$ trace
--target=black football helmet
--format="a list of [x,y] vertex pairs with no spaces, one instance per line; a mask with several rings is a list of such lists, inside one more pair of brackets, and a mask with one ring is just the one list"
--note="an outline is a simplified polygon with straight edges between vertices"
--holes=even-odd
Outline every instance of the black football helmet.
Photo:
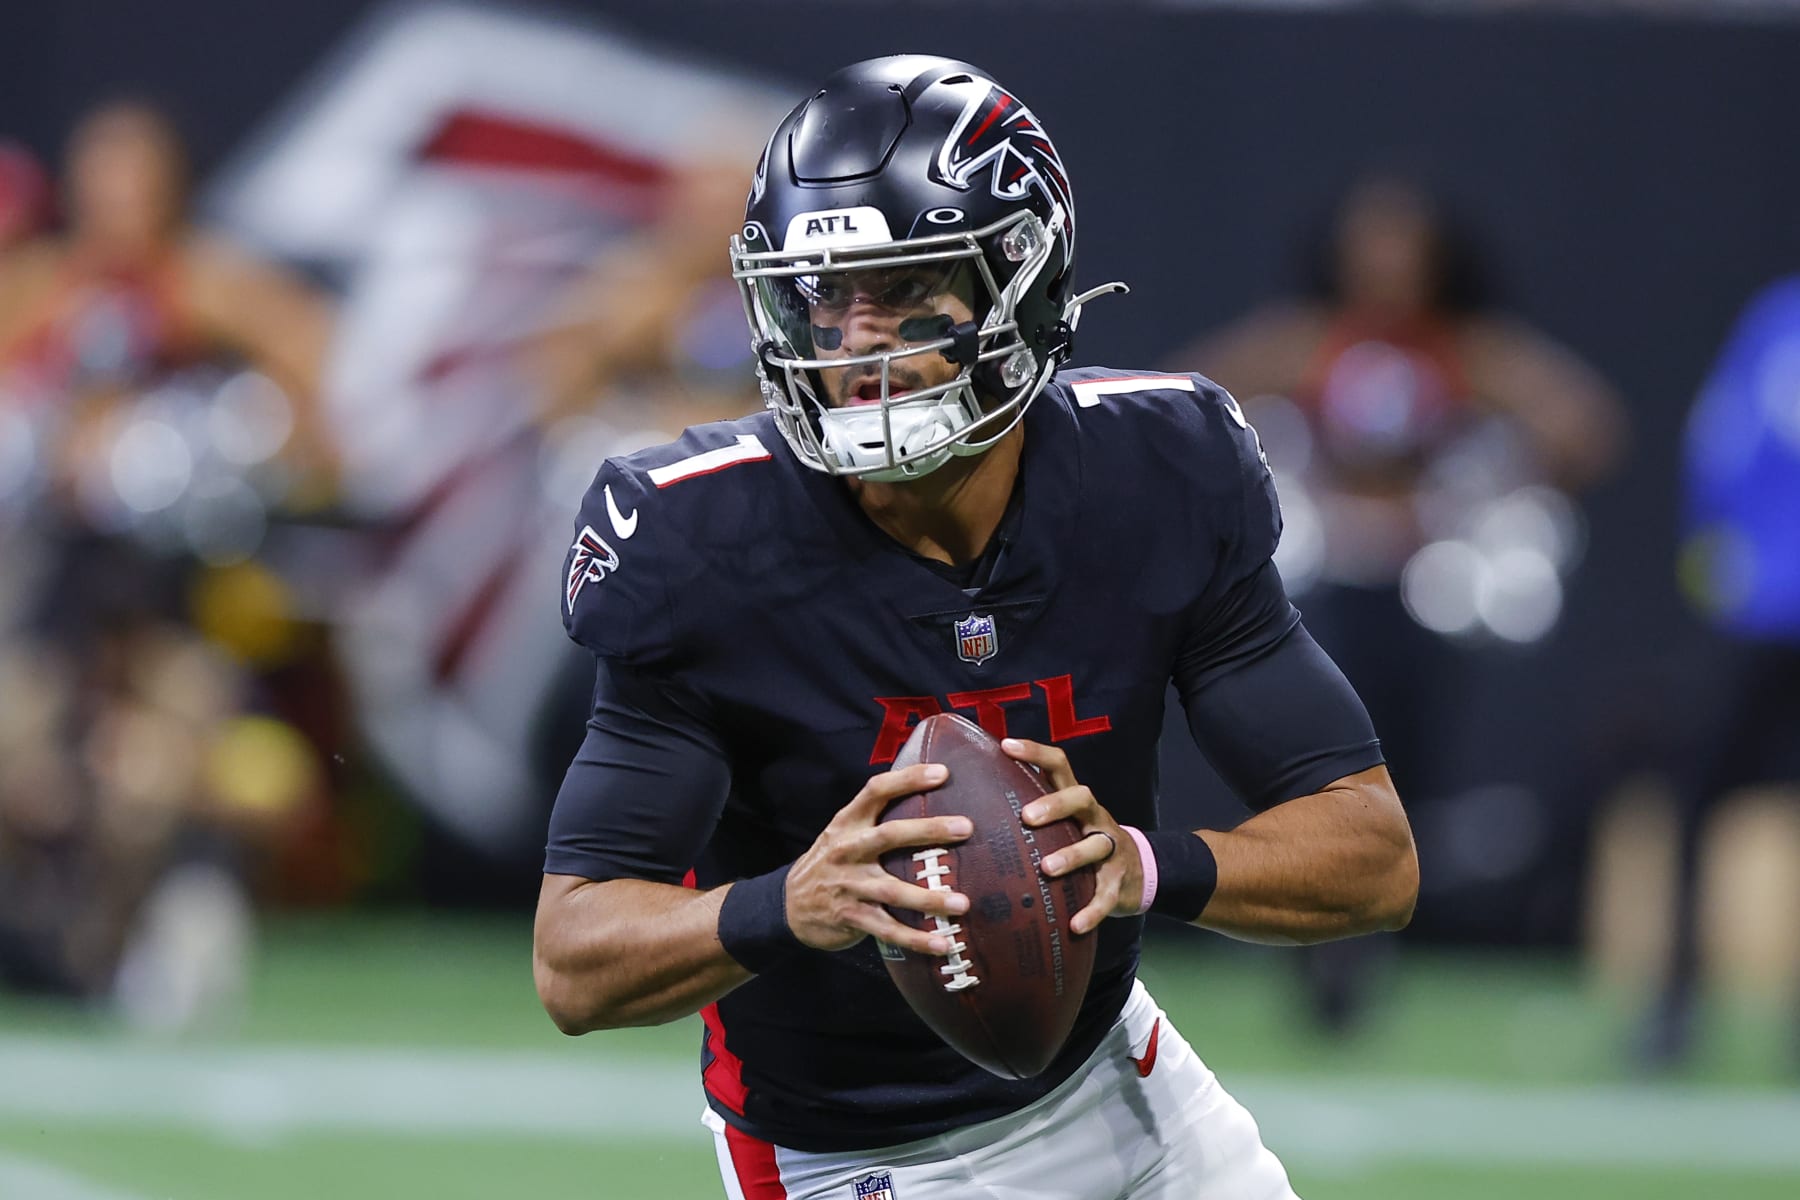
[[[1073,201],[1063,161],[1035,116],[1008,91],[968,63],[933,56],[901,55],[859,62],[832,75],[777,126],[756,169],[743,228],[731,244],[732,265],[750,324],[763,397],[797,456],[816,470],[880,480],[915,479],[959,455],[979,454],[1012,428],[1069,353],[1081,305],[1117,283],[1072,298],[1075,233]],[[842,317],[859,300],[889,315],[891,335],[845,351]],[[926,386],[918,372],[919,356],[941,356],[961,368],[950,382]],[[826,389],[826,370],[862,384],[834,404]]]

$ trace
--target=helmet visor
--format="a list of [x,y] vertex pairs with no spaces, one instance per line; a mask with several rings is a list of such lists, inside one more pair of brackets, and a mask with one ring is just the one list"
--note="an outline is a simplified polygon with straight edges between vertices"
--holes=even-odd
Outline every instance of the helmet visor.
[[755,279],[756,299],[771,324],[780,332],[791,354],[801,358],[833,358],[921,343],[941,337],[948,325],[979,319],[988,306],[978,295],[977,275],[966,260],[936,261],[763,276]]

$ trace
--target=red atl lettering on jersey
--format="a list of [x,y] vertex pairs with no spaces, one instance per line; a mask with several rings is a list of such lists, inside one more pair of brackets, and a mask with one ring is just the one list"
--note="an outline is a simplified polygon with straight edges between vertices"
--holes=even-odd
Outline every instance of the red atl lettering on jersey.
[[1032,693],[1031,684],[1022,682],[1017,684],[995,688],[953,693],[946,697],[949,706],[958,709],[971,709],[975,711],[977,723],[995,739],[1007,737],[1004,704],[1030,699]]
[[912,727],[924,718],[941,712],[942,708],[934,696],[917,697],[875,697],[884,710],[883,724],[870,759],[870,764],[888,764],[894,761],[910,734]]
[[1035,681],[1045,693],[1051,740],[1057,742],[1109,731],[1111,727],[1110,717],[1105,715],[1080,719],[1076,716],[1072,676],[1066,675]]
[[871,765],[891,765],[918,722],[947,708],[973,710],[977,723],[995,739],[1009,737],[1005,705],[1031,700],[1034,687],[1042,692],[1051,743],[1058,743],[1111,730],[1110,716],[1077,717],[1072,675],[1065,675],[981,690],[952,693],[941,702],[932,696],[875,697],[885,716],[869,761]]

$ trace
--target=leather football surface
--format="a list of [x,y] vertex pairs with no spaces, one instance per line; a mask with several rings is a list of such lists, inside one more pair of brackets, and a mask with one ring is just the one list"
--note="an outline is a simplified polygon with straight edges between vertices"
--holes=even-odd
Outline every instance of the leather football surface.
[[1006,756],[992,736],[959,715],[940,714],[921,720],[894,763],[895,770],[922,761],[947,766],[950,778],[941,788],[896,800],[883,814],[881,820],[961,814],[971,819],[975,832],[961,843],[890,851],[881,861],[889,873],[920,886],[963,892],[970,900],[969,911],[954,918],[935,918],[911,910],[889,909],[902,923],[951,938],[954,949],[946,957],[919,954],[883,943],[880,948],[888,973],[915,1013],[949,1045],[988,1071],[1008,1079],[1039,1075],[1057,1056],[1072,1029],[1088,987],[1097,949],[1097,934],[1072,935],[1068,921],[1094,897],[1094,871],[1090,867],[1053,880],[1040,872],[1042,858],[1082,839],[1078,825],[1067,819],[1040,828],[1026,828],[1020,815],[1022,807],[1048,790],[1036,771]]

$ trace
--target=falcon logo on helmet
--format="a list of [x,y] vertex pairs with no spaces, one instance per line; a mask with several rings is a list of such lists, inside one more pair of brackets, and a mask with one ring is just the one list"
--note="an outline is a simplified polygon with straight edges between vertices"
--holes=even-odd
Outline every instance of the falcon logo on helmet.
[[1062,205],[1072,226],[1073,202],[1067,174],[1056,149],[1031,111],[997,85],[990,84],[986,93],[972,96],[952,131],[939,150],[934,170],[942,180],[963,190],[971,187],[979,170],[990,167],[989,186],[995,198],[1019,201],[1034,186],[1041,190],[1049,205]]

